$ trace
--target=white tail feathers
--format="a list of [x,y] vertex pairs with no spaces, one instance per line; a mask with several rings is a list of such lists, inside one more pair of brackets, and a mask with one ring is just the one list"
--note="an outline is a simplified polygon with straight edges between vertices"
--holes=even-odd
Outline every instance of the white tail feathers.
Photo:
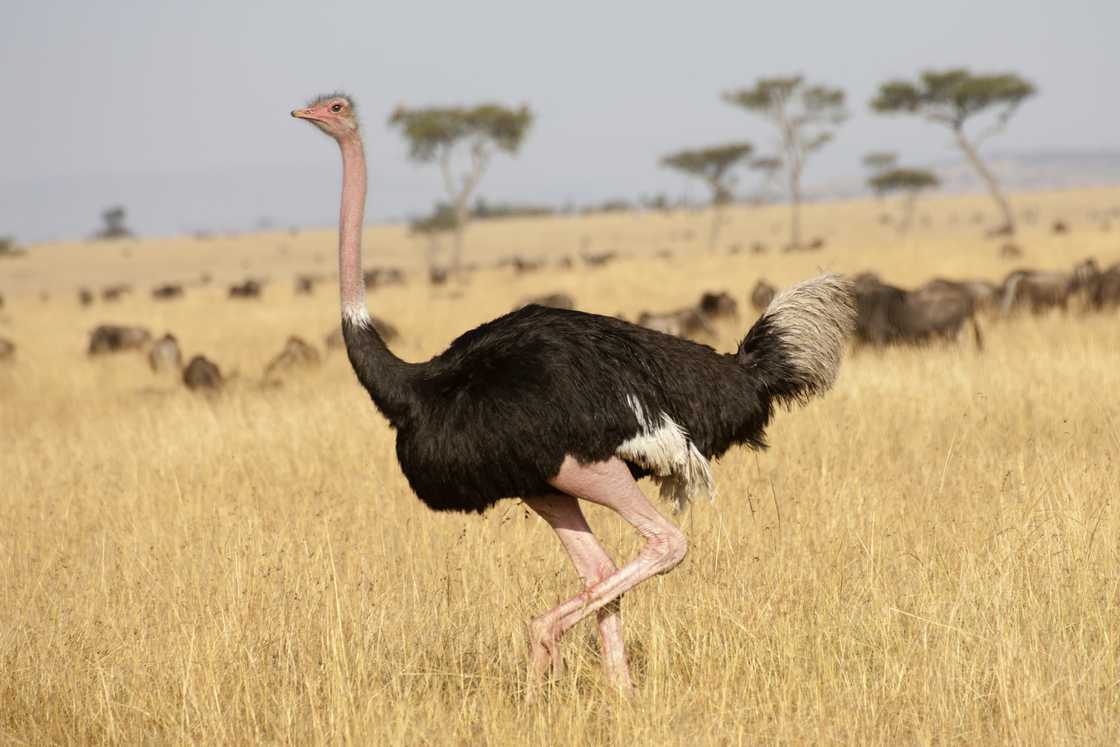
[[800,375],[804,387],[803,396],[822,394],[832,386],[838,374],[845,341],[854,328],[856,315],[852,283],[839,274],[829,273],[794,285],[778,294],[769,305],[762,318],[769,321],[771,329],[780,341],[789,363]]

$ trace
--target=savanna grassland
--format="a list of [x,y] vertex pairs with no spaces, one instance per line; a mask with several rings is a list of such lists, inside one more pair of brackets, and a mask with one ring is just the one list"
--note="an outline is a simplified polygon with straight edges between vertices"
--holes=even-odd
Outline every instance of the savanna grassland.
[[[919,743],[1114,744],[1120,740],[1120,316],[1077,313],[984,322],[986,343],[854,353],[829,396],[776,419],[767,453],[735,451],[714,466],[721,495],[679,517],[692,545],[684,564],[627,595],[622,607],[639,694],[622,702],[600,680],[593,623],[581,623],[563,643],[567,670],[536,702],[526,703],[524,620],[578,590],[576,578],[549,527],[512,500],[481,517],[431,514],[412,496],[396,465],[392,436],[336,350],[317,370],[262,388],[261,371],[291,333],[319,345],[338,317],[336,293],[328,280],[309,297],[292,294],[295,273],[333,271],[333,231],[48,245],[0,264],[0,334],[20,346],[0,373],[0,743],[591,744]],[[918,227],[904,239],[877,218],[892,206],[871,201],[808,206],[805,230],[828,240],[820,252],[783,254],[784,208],[735,208],[717,253],[704,250],[705,214],[629,214],[479,223],[467,231],[468,261],[615,251],[625,256],[603,268],[556,269],[518,276],[510,269],[480,269],[463,288],[431,288],[419,274],[425,246],[395,226],[366,231],[366,265],[413,269],[410,283],[371,292],[371,309],[401,328],[397,354],[413,360],[432,355],[456,335],[535,293],[566,290],[588,311],[627,315],[693,304],[702,290],[728,289],[740,302],[741,322],[721,325],[715,347],[731,350],[752,319],[745,296],[760,275],[782,285],[822,270],[877,270],[889,281],[911,286],[936,275],[998,279],[1015,266],[1068,269],[1088,255],[1108,265],[1120,259],[1120,189],[1016,195],[1016,210],[1031,217],[1018,238],[1024,257],[1004,260],[976,220],[994,214],[980,196],[922,202]],[[88,359],[84,353],[90,328],[105,321],[175,332],[188,355],[203,352],[236,377],[220,397],[201,397],[151,373],[139,353]],[[590,508],[591,523],[617,559],[636,552],[637,536],[612,515]],[[76,289],[130,281],[137,291],[116,304],[77,305]],[[269,279],[261,300],[227,300],[224,286],[249,275]],[[188,284],[185,299],[156,303],[146,291],[163,281]],[[1049,231],[1056,218],[1070,223],[1067,235]]]

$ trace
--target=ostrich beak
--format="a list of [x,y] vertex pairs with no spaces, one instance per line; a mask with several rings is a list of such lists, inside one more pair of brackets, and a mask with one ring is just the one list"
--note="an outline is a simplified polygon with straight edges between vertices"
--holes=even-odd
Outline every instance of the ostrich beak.
[[291,112],[291,116],[296,118],[305,119],[312,119],[313,117],[312,113],[310,109],[296,109]]

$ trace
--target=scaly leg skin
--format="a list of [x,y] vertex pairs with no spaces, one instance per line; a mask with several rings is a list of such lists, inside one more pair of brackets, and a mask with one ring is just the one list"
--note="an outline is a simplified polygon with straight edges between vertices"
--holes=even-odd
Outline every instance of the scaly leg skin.
[[[578,504],[578,500],[568,495],[555,494],[525,499],[525,502],[553,528],[572,561],[574,567],[588,588],[610,576],[617,570],[612,560],[594,536]],[[627,691],[633,688],[626,660],[620,613],[620,600],[616,600],[596,612],[601,652],[607,679],[616,688]],[[530,681],[540,681],[546,677],[550,667],[554,676],[560,672],[557,637],[545,631],[535,632],[530,625]]]
[[682,561],[687,551],[687,542],[680,530],[658,512],[641,492],[625,464],[616,458],[600,463],[582,465],[568,455],[550,484],[562,493],[611,508],[646,537],[646,544],[635,559],[592,584],[583,592],[531,621],[529,626],[533,673],[544,660],[543,652],[555,658],[560,637],[583,618],[608,606],[629,590],[652,576],[668,572]]

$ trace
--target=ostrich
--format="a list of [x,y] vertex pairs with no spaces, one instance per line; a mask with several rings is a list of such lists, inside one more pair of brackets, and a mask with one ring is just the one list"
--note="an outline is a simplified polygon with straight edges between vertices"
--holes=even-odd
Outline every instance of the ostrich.
[[[629,694],[633,688],[625,656],[619,607],[620,596],[645,580],[671,570],[686,557],[687,539],[641,492],[635,478],[651,476],[678,510],[699,493],[715,493],[709,462],[737,443],[760,449],[776,404],[800,403],[829,389],[837,374],[843,343],[852,326],[854,313],[848,281],[826,274],[791,288],[776,297],[733,354],[721,354],[708,347],[607,317],[531,304],[462,334],[442,353],[423,363],[404,362],[390,351],[370,321],[363,285],[360,242],[367,182],[364,150],[354,106],[348,95],[321,96],[291,116],[309,121],[338,142],[342,159],[339,264],[342,328],[348,356],[359,382],[395,430],[398,462],[414,493],[435,511],[482,512],[504,498],[519,497],[552,527],[585,585],[583,591],[528,622],[530,688],[560,665],[558,642],[563,634],[587,616],[596,615],[605,671],[609,683]],[[618,568],[595,538],[580,507],[580,500],[611,508],[646,540],[637,557]]]

